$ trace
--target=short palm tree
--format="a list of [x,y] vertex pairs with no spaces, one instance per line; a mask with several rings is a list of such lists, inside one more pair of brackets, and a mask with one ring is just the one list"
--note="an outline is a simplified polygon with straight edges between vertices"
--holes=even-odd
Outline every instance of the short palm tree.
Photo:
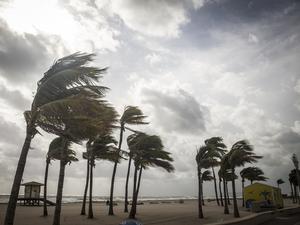
[[79,161],[76,157],[76,153],[70,148],[72,143],[72,142],[67,139],[64,137],[58,137],[53,140],[50,145],[52,145],[51,148],[56,149],[56,151],[60,154],[55,154],[56,158],[54,159],[60,160],[60,166],[58,183],[56,199],[56,203],[54,216],[53,225],[59,225],[60,223],[60,218],[61,208],[62,198],[63,188],[65,173],[65,166],[70,163],[74,161]]
[[228,205],[230,205],[230,203],[228,191],[228,184],[227,186],[228,181],[232,181],[238,178],[236,175],[232,174],[229,163],[228,158],[229,160],[229,155],[228,153],[224,155],[221,161],[220,165],[219,178],[220,176],[223,182],[224,201],[224,214],[229,214],[229,209]]
[[[263,177],[264,173],[260,168],[256,167],[246,167],[240,171],[240,175],[242,179],[242,195],[244,195],[244,189],[245,181],[246,179],[250,181],[252,185],[253,181],[264,181],[268,179],[268,178],[264,176]],[[245,203],[244,202],[244,196],[242,198],[243,200],[242,205],[244,208]]]
[[218,196],[217,185],[216,178],[215,174],[214,167],[219,166],[220,161],[222,157],[226,152],[226,146],[223,142],[223,138],[221,137],[213,137],[206,140],[205,141],[205,145],[208,147],[217,154],[217,160],[213,160],[211,166],[212,171],[213,175],[214,187],[217,204],[220,205],[219,199]]
[[202,183],[202,188],[201,186],[202,194],[201,192],[202,198],[202,205],[204,205],[204,200],[203,187],[203,183],[206,181],[212,181],[214,179],[212,175],[211,176],[211,172],[210,170],[206,170],[204,171],[203,171],[201,179]]
[[279,179],[276,181],[279,189],[280,185],[281,184],[286,183],[281,179]]
[[59,150],[56,145],[56,142],[52,141],[49,146],[49,149],[47,153],[46,160],[46,165],[44,179],[44,186],[43,203],[43,216],[48,216],[47,203],[47,186],[48,174],[49,166],[51,162],[51,160],[54,160],[60,157],[59,153],[60,154]]
[[[47,125],[46,132],[57,133],[57,130],[62,130],[64,127],[53,126],[54,120],[60,120],[57,116],[66,112],[66,110],[76,112],[84,109],[87,102],[91,103],[96,96],[100,97],[107,88],[105,87],[95,85],[98,80],[106,70],[106,68],[101,69],[84,65],[93,60],[94,54],[76,53],[69,56],[57,60],[51,68],[45,73],[43,77],[38,83],[38,87],[32,103],[30,111],[25,111],[24,114],[27,125],[26,128],[26,135],[20,156],[15,175],[7,208],[4,225],[13,225],[17,200],[25,166],[28,152],[30,148],[31,141],[38,132],[36,128],[42,124]],[[68,119],[76,119],[72,118],[70,114]],[[53,131],[55,127],[56,132]]]
[[[257,162],[258,159],[262,158],[262,156],[258,156],[253,152],[253,148],[249,143],[249,142],[245,140],[242,140],[235,143],[228,154],[228,164],[229,164],[232,175],[235,176],[235,168],[238,167],[243,166],[247,163],[250,163]],[[232,179],[233,202],[234,206],[234,216],[236,217],[240,217],[238,208],[237,203],[236,192],[235,183],[235,179]]]
[[93,218],[92,198],[93,182],[93,169],[95,166],[95,160],[107,160],[112,162],[119,161],[120,158],[118,154],[119,154],[118,149],[113,146],[117,144],[117,142],[114,137],[108,134],[104,134],[106,135],[100,135],[94,140],[89,140],[87,143],[87,153],[86,151],[87,156],[85,157],[89,158],[90,166],[90,176],[89,181],[90,179],[90,184],[89,191],[90,189],[89,198],[89,209],[88,218]]
[[[297,187],[299,186],[297,178],[297,174],[296,169],[293,169],[289,174],[289,180],[292,185],[294,190],[293,189],[294,199],[293,203],[295,203],[299,202],[300,205],[300,199],[298,193]],[[298,172],[299,174],[300,172],[300,171]]]
[[134,138],[137,140],[130,142],[136,146],[129,146],[131,149],[135,167],[134,174],[133,196],[131,209],[130,211],[129,218],[134,219],[136,214],[137,202],[139,190],[140,188],[142,171],[150,167],[159,167],[169,172],[173,172],[175,167],[170,163],[174,160],[170,157],[170,153],[164,150],[164,147],[160,138],[161,137],[154,135],[140,134]]
[[[123,138],[123,134],[126,128],[127,123],[129,125],[133,125],[148,124],[148,123],[144,121],[146,117],[140,109],[136,106],[127,106],[124,111],[119,121],[120,123],[120,135],[119,140],[118,151],[121,151],[121,149]],[[113,206],[114,185],[117,168],[118,163],[116,162],[115,162],[112,175],[110,192],[109,209],[108,215],[114,215]],[[127,206],[126,191],[125,193],[125,212]]]
[[202,186],[202,169],[207,169],[211,167],[211,161],[214,155],[212,154],[213,152],[206,146],[201,146],[198,150],[197,148],[197,153],[195,158],[197,165],[198,184],[198,217],[200,218],[204,218],[202,206],[203,199],[202,198],[202,191],[203,193]]

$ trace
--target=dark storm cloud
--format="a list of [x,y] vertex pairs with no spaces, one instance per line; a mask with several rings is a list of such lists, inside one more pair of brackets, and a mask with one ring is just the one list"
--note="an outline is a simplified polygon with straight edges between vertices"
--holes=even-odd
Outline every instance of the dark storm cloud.
[[281,145],[285,153],[287,153],[287,152],[291,154],[294,153],[299,153],[300,149],[300,135],[297,133],[292,131],[288,131],[281,134],[280,135],[277,139],[279,144]]
[[7,25],[4,21],[0,19],[0,67],[1,75],[9,81],[14,82],[22,82],[26,81],[35,75],[33,73],[38,71],[40,73],[46,69],[45,64],[49,64],[50,58],[50,53],[47,48],[50,47],[51,50],[55,50],[53,39],[57,39],[55,42],[56,44],[60,41],[55,37],[39,35],[27,34],[29,33],[20,34],[13,32]]
[[168,132],[176,131],[183,133],[193,133],[205,130],[205,126],[203,108],[197,101],[195,98],[183,90],[178,90],[178,92],[170,94],[163,93],[158,91],[148,89],[144,89],[142,93],[144,97],[144,103],[149,104],[153,107],[154,113],[157,120],[159,120],[159,124]]
[[[246,25],[252,25],[255,27],[260,24],[262,30],[270,35],[266,39],[271,40],[277,36],[286,35],[284,30],[294,27],[300,19],[300,2],[296,0],[252,0],[254,1],[246,0],[214,0],[209,1],[196,11],[190,11],[190,19],[194,23],[190,23],[183,27],[183,34],[187,39],[186,41],[193,41],[193,47],[199,47],[203,49],[207,49],[211,47],[216,47],[223,44],[223,37],[215,37],[211,31],[218,30],[227,32],[242,33]],[[251,32],[252,27],[248,27],[247,32]],[[183,41],[183,45],[189,45]]]
[[20,91],[16,90],[10,90],[5,87],[5,86],[0,84],[0,98],[2,98],[6,103],[15,108],[23,111],[30,106],[30,102],[29,99],[25,98]]

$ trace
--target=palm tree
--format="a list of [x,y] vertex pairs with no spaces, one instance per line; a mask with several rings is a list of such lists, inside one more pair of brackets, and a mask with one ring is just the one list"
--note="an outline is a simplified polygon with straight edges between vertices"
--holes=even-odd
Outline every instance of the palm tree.
[[294,199],[296,199],[292,202],[295,203],[299,202],[300,205],[300,200],[298,194],[297,186],[299,186],[297,178],[297,174],[296,169],[293,169],[289,174],[289,180],[291,183],[294,189],[293,194],[294,192]]
[[219,179],[220,177],[223,181],[223,185],[224,201],[224,214],[229,214],[229,210],[228,203],[229,203],[228,199],[229,197],[227,193],[228,193],[227,186],[227,182],[226,178],[228,178],[229,163],[228,162],[228,154],[225,154],[222,158],[220,165],[220,169],[218,173]]
[[224,206],[223,198],[222,189],[222,180],[223,182],[221,174],[221,169],[219,169],[218,174],[219,180],[219,184],[218,182],[220,196],[221,206]]
[[279,189],[280,184],[286,183],[281,179],[279,179],[276,181],[277,183]]
[[289,180],[291,191],[292,202],[295,203],[295,197],[293,189],[292,178],[290,177],[290,173],[289,175]]
[[[143,120],[146,118],[146,117],[140,109],[136,106],[127,106],[124,111],[120,119],[120,133],[118,151],[121,151],[121,149],[123,138],[123,133],[125,129],[126,124],[130,125],[149,124]],[[115,162],[112,175],[110,192],[109,209],[108,215],[114,215],[113,208],[113,203],[114,185],[115,177],[118,163],[116,162]],[[127,200],[125,197],[125,208],[126,210]]]
[[55,142],[52,141],[49,146],[48,152],[46,158],[46,165],[44,179],[44,186],[43,203],[43,216],[48,216],[47,203],[47,186],[48,174],[49,166],[51,162],[51,160],[55,160],[55,159],[59,158],[59,156],[60,152],[59,152]]
[[[142,171],[150,167],[158,167],[162,168],[168,172],[174,172],[174,167],[170,162],[174,160],[170,157],[170,153],[164,150],[164,147],[161,140],[159,136],[140,133],[129,143],[136,146],[129,145],[132,152],[132,158],[134,161],[135,170],[134,171],[134,176],[133,195],[132,204],[129,216],[129,218],[134,219],[136,214],[137,200],[141,182]],[[138,176],[139,171],[139,178]]]
[[[25,166],[27,157],[31,142],[34,137],[38,132],[37,127],[43,124],[47,124],[48,129],[45,129],[46,132],[55,133],[52,126],[54,121],[60,119],[52,114],[58,115],[66,111],[66,109],[73,112],[82,111],[87,102],[91,103],[92,100],[97,96],[101,96],[107,88],[105,87],[95,85],[95,83],[102,75],[106,70],[106,68],[101,69],[84,65],[93,60],[94,54],[76,53],[57,60],[51,68],[45,73],[43,77],[38,83],[38,87],[32,103],[30,111],[25,111],[24,115],[26,122],[26,137],[21,152],[16,171],[6,212],[4,225],[13,225],[17,200]],[[55,127],[56,131],[60,128],[60,131],[64,127]],[[72,118],[69,115],[69,119],[75,119],[74,117]]]
[[[242,195],[244,195],[244,189],[245,179],[249,180],[251,183],[252,185],[253,181],[264,181],[268,179],[268,178],[264,176],[263,177],[264,173],[260,168],[256,167],[246,167],[240,171],[240,175],[242,179]],[[244,196],[242,197],[243,201],[242,205],[244,208],[245,203],[244,202]]]
[[202,198],[202,191],[203,193],[202,186],[202,169],[207,169],[211,167],[211,162],[214,155],[212,151],[206,146],[201,146],[197,151],[196,158],[195,158],[197,165],[198,184],[198,217],[200,218],[204,218],[202,206],[203,199]]
[[[238,167],[243,166],[247,163],[250,163],[257,162],[258,159],[262,158],[262,156],[258,156],[253,152],[253,148],[249,143],[249,142],[245,140],[241,140],[241,141],[236,142],[232,147],[229,153],[228,161],[233,177],[235,174],[235,168]],[[240,217],[238,208],[237,203],[236,193],[235,184],[235,179],[232,179],[232,190],[233,194],[234,212],[234,216],[236,217]]]
[[220,205],[218,195],[216,178],[214,168],[215,166],[219,166],[220,160],[224,154],[226,153],[226,146],[223,142],[223,141],[222,137],[212,137],[212,138],[205,140],[205,145],[211,149],[211,151],[213,151],[217,153],[218,157],[217,157],[219,160],[213,160],[212,163],[211,167],[213,175],[214,185],[216,200],[218,205]]
[[72,143],[72,142],[67,139],[64,137],[59,137],[54,139],[51,143],[52,147],[57,151],[60,153],[55,155],[57,160],[60,160],[60,165],[59,176],[57,192],[56,199],[55,213],[54,214],[53,225],[59,225],[60,223],[60,218],[61,208],[62,198],[63,188],[65,173],[65,167],[69,162],[69,164],[73,161],[79,161],[76,157],[76,153],[70,148]]
[[89,183],[90,169],[90,161],[87,155],[87,152],[83,152],[82,156],[83,158],[83,159],[87,160],[87,168],[86,179],[84,191],[82,206],[81,211],[81,215],[86,215],[86,202],[88,187]]
[[119,161],[120,157],[119,156],[120,152],[118,152],[116,147],[113,146],[117,144],[117,142],[114,137],[108,134],[103,134],[105,135],[100,135],[94,140],[89,140],[87,143],[87,151],[86,153],[90,163],[90,186],[89,191],[90,189],[89,198],[89,207],[88,218],[93,218],[92,198],[93,182],[93,169],[95,166],[95,160],[108,160],[112,162]]
[[212,181],[214,179],[212,175],[211,177],[211,171],[207,170],[206,170],[204,171],[203,171],[201,179],[202,183],[202,188],[201,186],[202,194],[201,192],[202,198],[202,205],[204,205],[204,201],[203,188],[203,182],[206,181]]

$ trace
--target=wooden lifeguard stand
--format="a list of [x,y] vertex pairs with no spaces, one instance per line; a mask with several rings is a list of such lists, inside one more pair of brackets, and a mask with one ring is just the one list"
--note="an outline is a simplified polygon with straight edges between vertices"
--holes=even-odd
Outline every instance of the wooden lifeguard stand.
[[21,205],[23,201],[23,205],[39,205],[40,203],[41,198],[40,197],[41,186],[45,185],[44,184],[32,181],[32,182],[23,183],[22,186],[25,186],[24,193],[24,198],[19,198],[20,201],[21,199]]

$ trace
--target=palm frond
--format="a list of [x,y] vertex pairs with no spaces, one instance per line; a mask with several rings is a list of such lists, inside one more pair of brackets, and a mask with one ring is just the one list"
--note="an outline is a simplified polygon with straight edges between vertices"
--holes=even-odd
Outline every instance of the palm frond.
[[120,119],[121,124],[129,124],[133,125],[144,124],[148,124],[148,122],[143,121],[148,117],[143,114],[143,112],[136,106],[126,106],[124,111]]

